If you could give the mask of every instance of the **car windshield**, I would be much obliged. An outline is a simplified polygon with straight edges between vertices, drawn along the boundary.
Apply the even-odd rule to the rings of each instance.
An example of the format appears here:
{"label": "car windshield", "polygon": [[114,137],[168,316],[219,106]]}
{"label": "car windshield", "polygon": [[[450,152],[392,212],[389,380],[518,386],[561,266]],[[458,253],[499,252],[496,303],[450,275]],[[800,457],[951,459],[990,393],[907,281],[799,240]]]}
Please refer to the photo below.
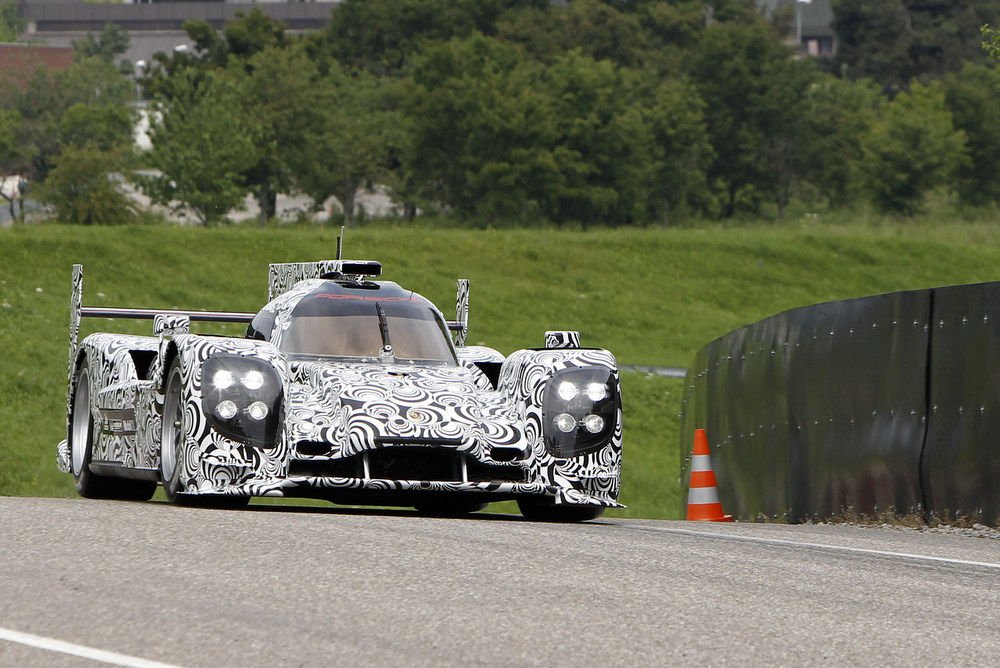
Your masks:
{"label": "car windshield", "polygon": [[425,305],[406,303],[376,304],[365,304],[364,312],[359,313],[357,309],[351,309],[346,313],[318,315],[293,315],[288,328],[281,336],[279,347],[288,354],[330,357],[363,358],[378,358],[383,345],[379,308],[383,312],[389,338],[396,360],[456,364],[456,358],[445,323],[435,311]]}

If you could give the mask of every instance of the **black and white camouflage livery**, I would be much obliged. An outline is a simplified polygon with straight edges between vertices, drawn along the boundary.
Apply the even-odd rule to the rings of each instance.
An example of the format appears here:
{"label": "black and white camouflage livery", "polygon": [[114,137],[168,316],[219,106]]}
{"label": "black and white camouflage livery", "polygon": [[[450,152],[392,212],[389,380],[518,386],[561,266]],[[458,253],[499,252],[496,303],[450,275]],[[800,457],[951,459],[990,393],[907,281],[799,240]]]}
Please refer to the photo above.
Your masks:
{"label": "black and white camouflage livery", "polygon": [[[159,483],[172,501],[239,504],[254,496],[299,496],[354,504],[409,505],[439,513],[469,512],[490,501],[517,500],[526,517],[574,520],[594,518],[606,507],[618,507],[622,452],[622,416],[617,364],[610,351],[581,348],[577,332],[546,332],[546,348],[519,350],[506,357],[492,348],[467,345],[469,283],[459,280],[456,321],[449,322],[425,299],[390,282],[368,280],[382,271],[377,262],[331,261],[270,265],[269,302],[256,314],[87,308],[82,306],[83,270],[74,266],[71,317],[67,439],[58,445],[59,469],[73,474],[79,493],[88,497],[149,499]],[[335,317],[344,309],[377,313],[384,345],[378,352],[354,357],[303,351],[299,321],[318,312]],[[384,317],[394,308],[427,309],[443,336],[442,358],[427,361],[397,357],[389,338],[399,321]],[[81,316],[152,318],[153,337],[95,333],[77,342]],[[190,334],[190,321],[247,322],[246,338]]]}

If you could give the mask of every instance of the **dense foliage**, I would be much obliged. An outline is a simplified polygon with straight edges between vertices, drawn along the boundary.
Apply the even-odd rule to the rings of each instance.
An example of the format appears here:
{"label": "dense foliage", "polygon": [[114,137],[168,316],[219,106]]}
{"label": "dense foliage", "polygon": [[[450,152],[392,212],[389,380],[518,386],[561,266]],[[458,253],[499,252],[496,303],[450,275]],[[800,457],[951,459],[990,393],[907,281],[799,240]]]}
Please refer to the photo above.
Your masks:
{"label": "dense foliage", "polygon": [[[151,113],[153,149],[141,162],[156,170],[136,179],[153,201],[189,213],[203,224],[216,223],[249,195],[259,204],[261,225],[274,215],[278,193],[303,192],[321,207],[334,196],[348,223],[355,215],[355,195],[376,183],[390,188],[404,216],[430,211],[481,225],[550,223],[581,226],[673,224],[687,217],[782,216],[791,201],[803,202],[816,210],[851,206],[863,200],[886,213],[908,215],[920,210],[931,194],[974,206],[994,206],[1000,199],[998,75],[979,26],[998,20],[1000,1],[971,3],[833,0],[839,51],[833,58],[803,58],[788,44],[789,12],[764,16],[754,0],[572,0],[343,0],[323,30],[296,36],[258,10],[242,13],[220,32],[201,21],[185,25],[194,47],[158,55],[141,80]],[[81,151],[81,123],[94,119],[93,149],[127,158],[107,141],[120,113],[97,114],[126,99],[131,88],[112,63],[124,49],[121,32],[111,27],[77,42],[78,62],[69,73],[36,75],[26,86],[8,86],[0,100],[0,168],[40,180],[52,170],[65,145]]]}
{"label": "dense foliage", "polygon": [[933,0],[831,0],[834,16],[833,29],[838,38],[837,69],[848,72],[852,78],[869,77],[887,87],[897,89],[906,88],[914,77],[926,81],[949,72],[958,72],[966,62],[983,63],[987,57],[980,45],[980,28],[986,23],[996,23],[1000,13],[1000,3],[996,0],[963,0],[955,1]]}

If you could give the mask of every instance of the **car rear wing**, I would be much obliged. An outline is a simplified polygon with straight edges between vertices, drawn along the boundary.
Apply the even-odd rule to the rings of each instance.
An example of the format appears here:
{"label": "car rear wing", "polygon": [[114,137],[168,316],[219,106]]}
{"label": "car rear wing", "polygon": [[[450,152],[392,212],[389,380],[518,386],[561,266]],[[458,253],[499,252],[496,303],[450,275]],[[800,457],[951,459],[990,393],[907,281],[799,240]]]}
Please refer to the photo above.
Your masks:
{"label": "car rear wing", "polygon": [[[154,334],[158,334],[172,322],[184,317],[189,322],[251,323],[254,313],[189,310],[92,307],[83,306],[83,279],[84,269],[82,264],[74,264],[72,274],[68,367],[68,374],[71,382],[75,369],[81,318],[143,319],[154,320]],[[335,273],[354,276],[377,276],[381,274],[381,264],[374,261],[354,261],[333,260],[320,262],[273,264],[269,265],[269,287],[270,299],[287,290],[298,281]],[[447,322],[448,329],[454,334],[456,346],[465,347],[467,339],[470,283],[468,279],[459,279],[457,283],[456,306],[456,320]]]}
{"label": "car rear wing", "polygon": [[147,319],[154,321],[154,335],[164,333],[172,324],[185,321],[190,322],[249,323],[256,315],[252,313],[165,309],[141,309],[94,307],[83,306],[83,264],[74,264],[72,275],[69,358],[69,376],[71,381],[75,370],[81,318]]}

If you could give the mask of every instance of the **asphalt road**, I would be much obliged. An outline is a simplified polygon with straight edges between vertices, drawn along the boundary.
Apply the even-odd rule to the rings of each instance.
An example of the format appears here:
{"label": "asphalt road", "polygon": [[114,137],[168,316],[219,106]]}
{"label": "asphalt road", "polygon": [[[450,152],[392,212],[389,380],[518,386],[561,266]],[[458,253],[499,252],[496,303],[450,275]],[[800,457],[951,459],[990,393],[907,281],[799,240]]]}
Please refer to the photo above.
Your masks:
{"label": "asphalt road", "polygon": [[441,664],[565,665],[778,664],[993,665],[1000,654],[1000,540],[858,527],[715,524],[610,519],[579,525],[536,524],[505,516],[457,520],[427,518],[408,512],[365,512],[349,509],[258,507],[243,511],[198,510],[153,503],[0,498],[0,665],[98,665],[77,655],[51,651],[56,641],[110,653],[101,658],[120,665],[144,665],[139,659],[183,666]]}

